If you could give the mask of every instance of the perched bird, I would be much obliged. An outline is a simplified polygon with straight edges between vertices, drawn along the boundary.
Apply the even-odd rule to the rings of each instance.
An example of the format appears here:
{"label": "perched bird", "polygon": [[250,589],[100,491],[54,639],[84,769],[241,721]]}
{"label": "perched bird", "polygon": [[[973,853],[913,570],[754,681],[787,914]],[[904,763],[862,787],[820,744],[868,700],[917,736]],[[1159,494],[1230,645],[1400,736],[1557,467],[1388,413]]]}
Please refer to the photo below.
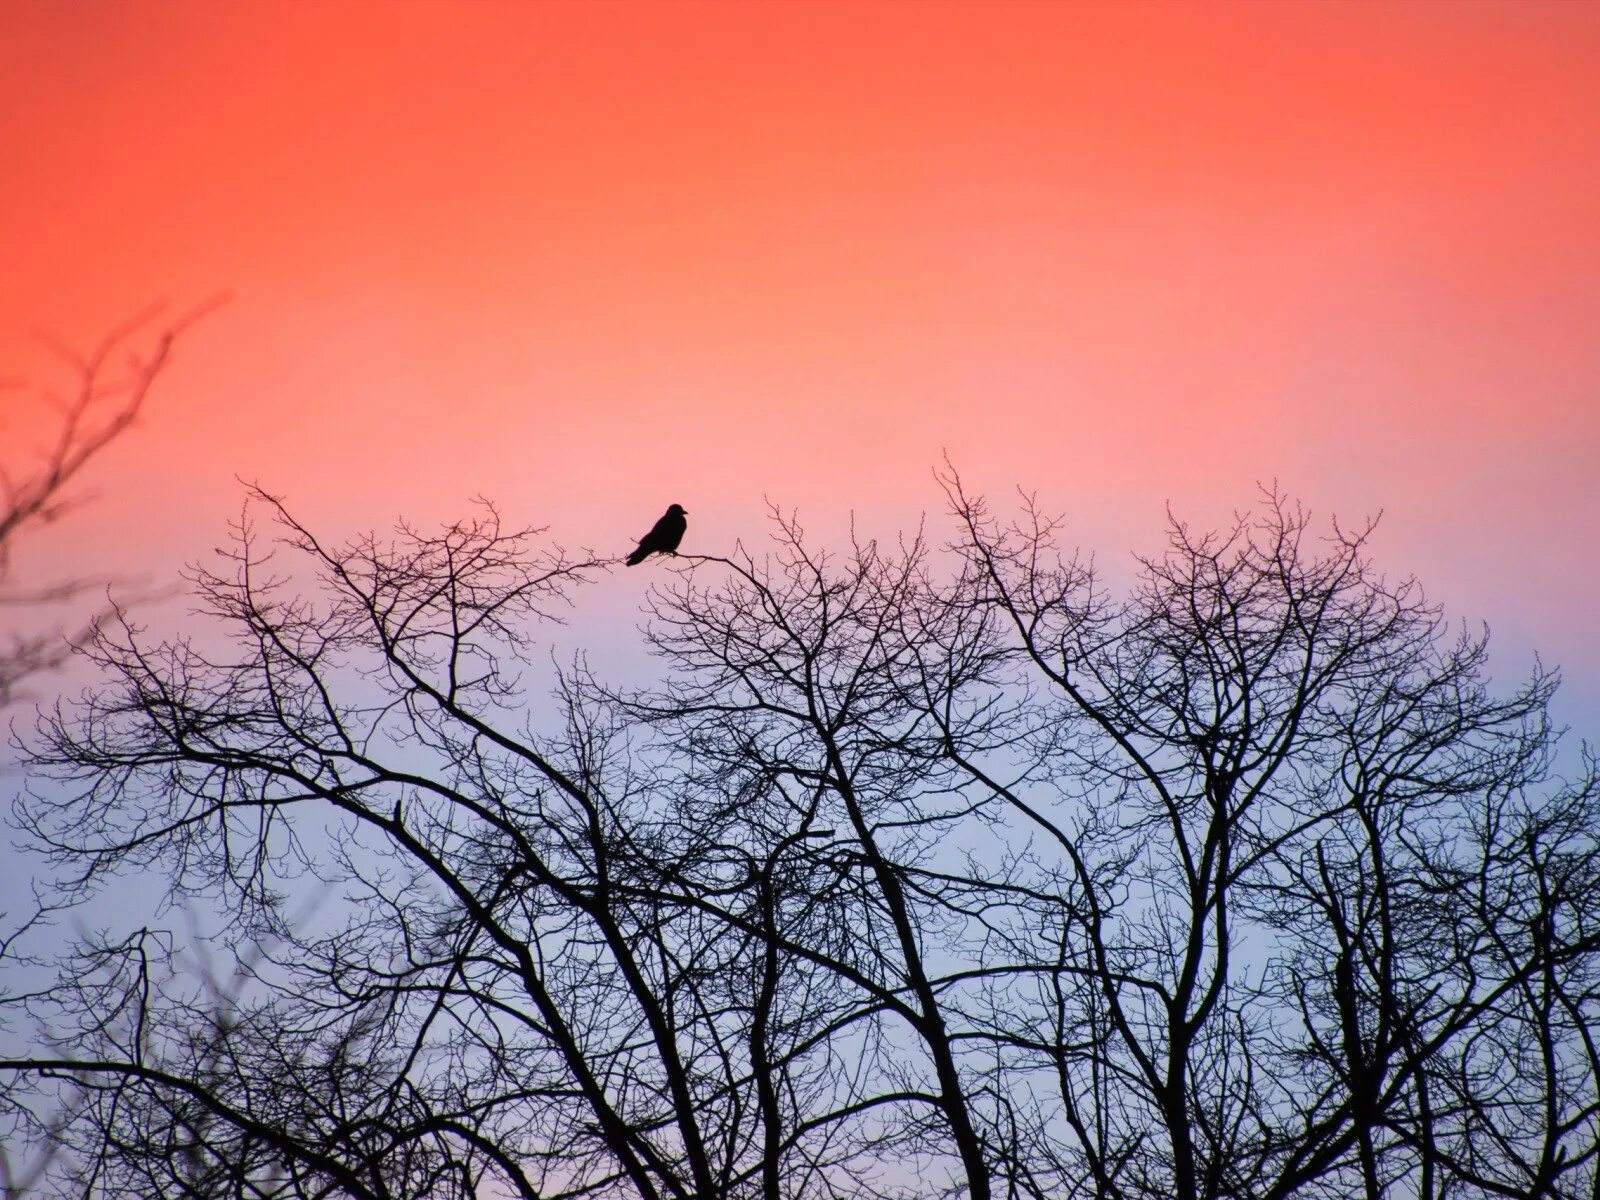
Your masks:
{"label": "perched bird", "polygon": [[638,547],[626,558],[626,566],[636,565],[656,551],[675,555],[686,529],[685,510],[679,504],[672,504],[665,513],[639,542]]}

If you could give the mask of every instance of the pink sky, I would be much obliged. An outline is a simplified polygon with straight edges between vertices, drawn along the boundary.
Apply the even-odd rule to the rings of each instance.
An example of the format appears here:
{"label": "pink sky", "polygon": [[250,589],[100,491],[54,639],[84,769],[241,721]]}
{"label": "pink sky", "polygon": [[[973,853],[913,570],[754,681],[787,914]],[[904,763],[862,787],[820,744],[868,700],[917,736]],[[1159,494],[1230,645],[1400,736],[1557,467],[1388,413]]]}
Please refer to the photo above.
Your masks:
{"label": "pink sky", "polygon": [[[479,493],[572,543],[620,553],[673,500],[691,510],[687,548],[715,551],[761,534],[762,496],[799,508],[820,537],[837,537],[852,509],[867,531],[889,533],[939,504],[928,472],[946,449],[978,489],[1036,488],[1103,557],[1152,546],[1166,506],[1211,521],[1273,479],[1321,513],[1387,512],[1380,562],[1416,574],[1459,616],[1488,618],[1516,649],[1537,646],[1595,695],[1594,601],[1600,574],[1600,6],[1585,4],[609,4],[13,3],[0,9],[0,142],[11,165],[0,208],[0,375],[50,379],[36,326],[82,346],[155,297],[183,305],[232,288],[236,300],[186,336],[143,424],[101,465],[100,498],[22,563],[170,575],[218,541],[245,476],[283,493],[312,520],[340,528],[450,518]],[[0,434],[12,462],[27,424],[14,408]]]}

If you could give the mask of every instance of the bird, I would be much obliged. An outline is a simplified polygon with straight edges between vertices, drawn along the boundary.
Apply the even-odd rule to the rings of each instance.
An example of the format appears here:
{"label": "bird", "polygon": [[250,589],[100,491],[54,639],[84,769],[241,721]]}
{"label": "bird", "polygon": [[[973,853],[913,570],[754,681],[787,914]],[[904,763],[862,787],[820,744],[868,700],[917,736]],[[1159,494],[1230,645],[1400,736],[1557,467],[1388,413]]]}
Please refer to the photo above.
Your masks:
{"label": "bird", "polygon": [[639,542],[637,548],[626,558],[626,566],[636,565],[653,553],[660,552],[675,555],[686,529],[685,510],[680,504],[672,504],[665,513]]}

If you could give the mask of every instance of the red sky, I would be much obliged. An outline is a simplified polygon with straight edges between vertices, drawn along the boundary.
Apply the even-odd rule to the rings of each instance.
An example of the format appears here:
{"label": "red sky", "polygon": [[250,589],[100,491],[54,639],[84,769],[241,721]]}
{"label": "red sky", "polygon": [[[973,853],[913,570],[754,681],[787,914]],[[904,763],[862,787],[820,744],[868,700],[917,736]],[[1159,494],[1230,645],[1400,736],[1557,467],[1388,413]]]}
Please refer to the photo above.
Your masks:
{"label": "red sky", "polygon": [[[8,3],[0,6],[0,375],[51,379],[36,327],[83,346],[155,297],[183,305],[232,288],[236,300],[186,336],[142,426],[102,465],[99,501],[51,534],[52,565],[170,573],[217,542],[245,476],[283,493],[312,520],[346,527],[449,518],[478,493],[571,542],[619,553],[672,500],[690,509],[689,549],[760,536],[762,496],[800,508],[820,536],[837,536],[852,508],[868,532],[891,532],[939,503],[928,472],[945,449],[979,489],[1035,488],[1103,558],[1152,544],[1166,506],[1211,521],[1273,478],[1321,513],[1387,512],[1380,561],[1417,574],[1458,615],[1481,618],[1595,681],[1594,598],[1600,583],[1600,5],[1588,4],[632,4]],[[24,392],[0,392],[8,462],[25,446]]]}

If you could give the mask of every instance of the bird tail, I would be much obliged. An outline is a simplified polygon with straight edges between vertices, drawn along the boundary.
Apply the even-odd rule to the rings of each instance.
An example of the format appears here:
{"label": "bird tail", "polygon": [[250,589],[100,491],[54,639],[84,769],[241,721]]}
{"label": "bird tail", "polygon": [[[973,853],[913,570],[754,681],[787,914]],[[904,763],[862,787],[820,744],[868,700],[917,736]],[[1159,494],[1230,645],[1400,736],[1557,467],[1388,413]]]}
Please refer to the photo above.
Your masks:
{"label": "bird tail", "polygon": [[640,563],[648,556],[650,551],[640,548],[632,552],[625,560],[626,565],[631,567]]}

